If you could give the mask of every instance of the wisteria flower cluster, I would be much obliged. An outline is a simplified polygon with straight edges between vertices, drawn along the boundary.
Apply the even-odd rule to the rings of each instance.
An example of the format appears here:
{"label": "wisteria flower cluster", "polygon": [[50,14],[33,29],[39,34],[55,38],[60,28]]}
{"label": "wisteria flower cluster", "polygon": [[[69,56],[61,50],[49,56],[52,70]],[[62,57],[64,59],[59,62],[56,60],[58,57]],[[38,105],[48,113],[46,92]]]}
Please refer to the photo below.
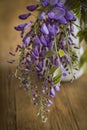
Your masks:
{"label": "wisteria flower cluster", "polygon": [[[78,70],[78,57],[76,52],[78,48],[72,39],[77,37],[74,34],[74,22],[76,21],[76,17],[72,11],[70,11],[68,7],[64,5],[64,1],[60,0],[41,0],[41,2],[36,2],[39,4],[35,5],[30,5],[26,7],[26,8],[28,12],[27,14],[20,14],[19,19],[23,20],[30,19],[30,17],[34,14],[31,12],[38,11],[38,15],[35,22],[34,22],[30,20],[29,23],[24,23],[17,26],[15,26],[15,30],[19,31],[22,39],[22,43],[21,45],[17,45],[16,49],[16,53],[18,50],[20,53],[19,63],[18,63],[15,75],[20,81],[20,87],[24,87],[31,94],[33,103],[38,107],[38,114],[36,115],[40,116],[43,122],[46,122],[47,118],[47,114],[50,110],[50,108],[49,108],[53,103],[53,101],[52,101],[56,94],[56,91],[60,92],[60,84],[63,78],[67,76],[68,73],[72,73],[73,77],[72,81],[75,77],[73,72],[73,68],[74,69]],[[67,67],[67,65],[70,69],[70,72],[68,72]]]}

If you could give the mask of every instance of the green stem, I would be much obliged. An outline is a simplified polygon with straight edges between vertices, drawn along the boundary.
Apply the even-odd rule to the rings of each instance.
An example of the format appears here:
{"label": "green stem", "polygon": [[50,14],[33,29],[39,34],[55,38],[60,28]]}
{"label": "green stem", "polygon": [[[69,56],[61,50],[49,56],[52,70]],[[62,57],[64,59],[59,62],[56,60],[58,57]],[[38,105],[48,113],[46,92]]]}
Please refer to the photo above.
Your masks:
{"label": "green stem", "polygon": [[[66,30],[66,27],[64,27],[64,31],[66,36],[66,41],[68,49],[68,55],[71,62],[70,50],[68,42],[68,38]],[[72,76],[74,77],[73,68],[73,64],[71,63],[69,64]]]}

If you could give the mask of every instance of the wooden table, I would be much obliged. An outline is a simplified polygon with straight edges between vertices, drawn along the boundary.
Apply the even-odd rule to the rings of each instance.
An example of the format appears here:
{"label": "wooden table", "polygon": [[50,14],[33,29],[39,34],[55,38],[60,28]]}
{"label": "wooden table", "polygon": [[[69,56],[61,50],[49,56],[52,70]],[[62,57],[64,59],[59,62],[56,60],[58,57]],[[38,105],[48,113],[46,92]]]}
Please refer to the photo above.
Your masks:
{"label": "wooden table", "polygon": [[61,84],[61,90],[58,94],[57,92],[54,101],[54,105],[53,105],[48,117],[48,122],[45,124],[41,123],[40,119],[36,117],[36,110],[32,103],[31,102],[30,98],[26,92],[22,89],[18,89],[18,81],[13,77],[8,78],[8,76],[14,69],[15,71],[15,66],[9,66],[6,62],[9,56],[8,54],[9,50],[14,50],[15,46],[19,43],[20,43],[19,34],[12,28],[16,25],[20,24],[22,22],[19,20],[17,20],[17,16],[22,13],[25,13],[26,11],[25,7],[29,4],[34,4],[36,0],[0,0],[0,130],[87,130],[87,74],[83,75],[79,80],[75,81],[71,84],[72,83],[65,83]]}
{"label": "wooden table", "polygon": [[56,93],[56,96],[54,100],[54,104],[52,107],[51,111],[48,116],[48,121],[46,124],[42,123],[38,117],[36,117],[36,109],[31,102],[30,97],[25,90],[18,88],[18,82],[15,78],[11,77],[9,79],[8,75],[15,69],[13,68],[9,67],[1,67],[0,70],[0,100],[1,98],[0,107],[0,130],[87,130],[87,74],[83,75],[80,79],[75,81],[72,83],[65,83],[61,84],[61,91],[58,93]]}

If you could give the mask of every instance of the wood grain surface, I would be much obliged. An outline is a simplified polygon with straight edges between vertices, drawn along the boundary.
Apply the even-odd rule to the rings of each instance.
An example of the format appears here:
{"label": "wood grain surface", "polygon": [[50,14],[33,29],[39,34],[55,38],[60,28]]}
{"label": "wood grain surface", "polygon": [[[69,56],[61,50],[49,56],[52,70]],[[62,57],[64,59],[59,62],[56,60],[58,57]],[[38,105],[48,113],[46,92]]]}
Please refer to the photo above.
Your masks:
{"label": "wood grain surface", "polygon": [[[25,90],[18,88],[18,81],[13,77],[8,75],[15,71],[15,65],[12,66],[7,64],[7,62],[6,62],[9,58],[8,52],[11,50],[14,50],[15,46],[20,42],[19,34],[15,31],[14,31],[13,27],[21,22],[21,21],[17,19],[17,16],[21,13],[22,13],[26,12],[26,8],[25,10],[26,5],[35,3],[35,0],[0,0],[0,130],[87,130],[87,74],[84,74],[81,78],[77,80],[72,83],[62,83],[61,86],[61,91],[58,93],[56,93],[56,97],[54,99],[54,104],[51,109],[51,111],[48,116],[48,120],[46,124],[41,123],[40,119],[36,117],[36,114],[37,110],[33,105],[31,101],[30,97]],[[17,56],[16,59],[18,58]]]}
{"label": "wood grain surface", "polygon": [[9,76],[14,69],[10,67],[8,68],[1,67],[0,70],[0,101],[1,99],[0,106],[0,130],[87,130],[87,76],[86,74],[82,76],[79,80],[77,80],[72,83],[62,83],[61,86],[61,91],[58,93],[56,93],[56,96],[54,100],[54,104],[51,109],[51,111],[48,116],[48,120],[46,124],[42,123],[41,122],[39,118],[37,117],[36,116],[37,109],[34,107],[31,101],[30,97],[25,90],[21,89],[18,88],[18,81],[14,78]]}

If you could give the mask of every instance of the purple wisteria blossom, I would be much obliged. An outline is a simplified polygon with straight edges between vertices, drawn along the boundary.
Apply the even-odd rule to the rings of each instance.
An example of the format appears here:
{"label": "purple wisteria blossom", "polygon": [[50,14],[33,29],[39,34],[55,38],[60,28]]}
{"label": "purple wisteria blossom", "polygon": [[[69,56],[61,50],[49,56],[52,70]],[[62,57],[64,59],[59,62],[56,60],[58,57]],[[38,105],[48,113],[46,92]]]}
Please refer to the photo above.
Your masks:
{"label": "purple wisteria blossom", "polygon": [[[26,7],[29,12],[29,13],[19,15],[19,19],[24,20],[30,18],[31,21],[32,11],[37,11],[40,13],[37,17],[35,22],[30,21],[29,23],[25,23],[15,26],[15,30],[19,31],[21,34],[22,41],[22,45],[18,45],[15,51],[20,53],[19,63],[17,67],[16,77],[20,80],[20,86],[25,88],[27,90],[32,94],[32,101],[35,105],[39,107],[39,112],[38,112],[43,121],[47,120],[46,119],[45,116],[49,111],[48,107],[50,107],[53,103],[52,99],[55,97],[56,93],[60,91],[60,88],[61,80],[67,76],[68,74],[67,66],[73,67],[74,64],[73,61],[74,58],[74,62],[77,61],[77,57],[73,48],[74,48],[74,44],[72,38],[72,37],[76,37],[74,35],[74,28],[73,24],[76,19],[72,11],[68,10],[67,6],[64,5],[65,1],[66,0],[42,0],[41,2],[35,5],[30,5]],[[10,54],[14,56],[12,52]]]}

